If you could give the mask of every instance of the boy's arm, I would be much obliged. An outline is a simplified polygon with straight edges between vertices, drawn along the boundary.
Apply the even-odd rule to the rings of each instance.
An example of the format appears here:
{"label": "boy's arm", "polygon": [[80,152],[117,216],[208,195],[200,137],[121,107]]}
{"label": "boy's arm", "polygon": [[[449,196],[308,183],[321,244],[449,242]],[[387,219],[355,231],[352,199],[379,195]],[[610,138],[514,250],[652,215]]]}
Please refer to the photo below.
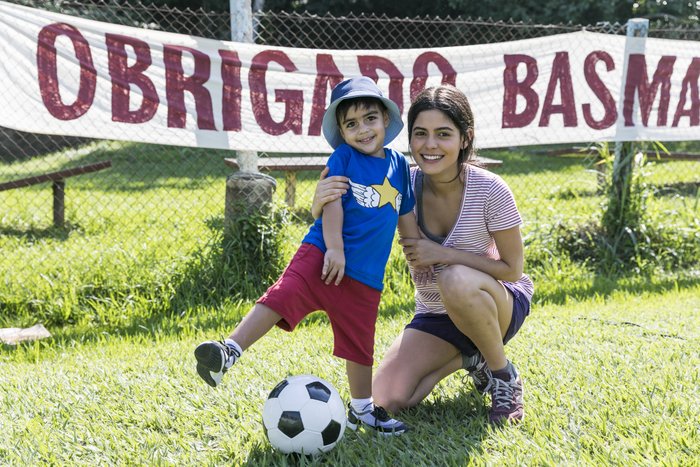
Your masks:
{"label": "boy's arm", "polygon": [[321,278],[327,285],[335,280],[335,286],[340,283],[344,275],[345,260],[344,251],[344,244],[342,236],[343,217],[344,215],[340,198],[323,205],[323,220],[322,225],[324,241],[327,249],[324,257],[324,261]]}
{"label": "boy's arm", "polygon": [[420,239],[421,237],[415,214],[413,211],[411,211],[403,215],[399,216],[398,221],[398,229],[400,239],[407,238],[411,238]]}

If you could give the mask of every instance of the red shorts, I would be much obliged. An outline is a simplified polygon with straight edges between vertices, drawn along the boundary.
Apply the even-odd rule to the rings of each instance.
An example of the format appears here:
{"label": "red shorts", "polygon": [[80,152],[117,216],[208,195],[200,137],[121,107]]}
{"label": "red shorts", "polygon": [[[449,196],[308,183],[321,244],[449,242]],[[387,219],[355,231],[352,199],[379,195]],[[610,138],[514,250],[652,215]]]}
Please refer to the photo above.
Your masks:
{"label": "red shorts", "polygon": [[339,285],[327,285],[320,279],[325,254],[317,247],[310,244],[302,244],[278,280],[256,302],[265,305],[283,317],[276,325],[287,331],[292,331],[303,318],[314,311],[323,310],[328,314],[334,336],[334,356],[364,365],[371,366],[373,361],[375,326],[381,292],[345,275]]}

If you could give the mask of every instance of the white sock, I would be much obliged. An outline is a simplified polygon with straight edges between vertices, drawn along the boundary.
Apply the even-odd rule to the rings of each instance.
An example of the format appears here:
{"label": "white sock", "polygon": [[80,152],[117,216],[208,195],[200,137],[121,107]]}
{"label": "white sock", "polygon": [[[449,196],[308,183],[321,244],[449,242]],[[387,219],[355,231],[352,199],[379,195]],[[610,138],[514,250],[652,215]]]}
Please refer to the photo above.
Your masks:
{"label": "white sock", "polygon": [[364,398],[360,399],[351,398],[351,405],[353,409],[356,413],[360,413],[373,410],[374,406],[372,397],[368,398]]}
{"label": "white sock", "polygon": [[237,342],[232,339],[228,338],[224,339],[224,344],[228,347],[236,351],[238,356],[240,356],[243,352],[242,348],[240,346]]}

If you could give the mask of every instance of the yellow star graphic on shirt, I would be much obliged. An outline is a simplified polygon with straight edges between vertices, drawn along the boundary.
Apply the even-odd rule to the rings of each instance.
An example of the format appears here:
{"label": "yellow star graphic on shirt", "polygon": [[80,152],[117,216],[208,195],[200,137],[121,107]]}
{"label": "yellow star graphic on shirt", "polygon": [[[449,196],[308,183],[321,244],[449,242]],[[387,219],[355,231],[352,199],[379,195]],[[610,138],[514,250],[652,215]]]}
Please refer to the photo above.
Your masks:
{"label": "yellow star graphic on shirt", "polygon": [[398,190],[391,185],[387,177],[385,179],[382,185],[369,185],[376,190],[380,197],[379,199],[379,203],[377,207],[381,207],[386,204],[391,204],[395,211],[397,208],[396,203],[396,199],[398,194]]}

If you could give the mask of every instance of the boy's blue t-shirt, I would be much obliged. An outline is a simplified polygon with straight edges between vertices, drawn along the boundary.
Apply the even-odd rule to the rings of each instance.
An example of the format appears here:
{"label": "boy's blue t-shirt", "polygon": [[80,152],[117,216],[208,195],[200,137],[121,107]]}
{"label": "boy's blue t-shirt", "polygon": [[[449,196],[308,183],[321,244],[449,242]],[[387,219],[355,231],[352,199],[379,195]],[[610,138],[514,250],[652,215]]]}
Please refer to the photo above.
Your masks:
{"label": "boy's blue t-shirt", "polygon": [[[346,144],[342,144],[332,153],[327,162],[329,170],[328,176],[343,175],[350,179],[351,189],[341,198],[344,215],[342,232],[346,262],[345,274],[352,278],[381,291],[383,287],[383,279],[399,217],[413,210],[415,201],[410,180],[410,166],[405,156],[392,149],[384,148],[385,158],[372,157],[358,151]],[[325,254],[326,248],[323,236],[321,215],[311,227],[302,242],[317,245]]]}

